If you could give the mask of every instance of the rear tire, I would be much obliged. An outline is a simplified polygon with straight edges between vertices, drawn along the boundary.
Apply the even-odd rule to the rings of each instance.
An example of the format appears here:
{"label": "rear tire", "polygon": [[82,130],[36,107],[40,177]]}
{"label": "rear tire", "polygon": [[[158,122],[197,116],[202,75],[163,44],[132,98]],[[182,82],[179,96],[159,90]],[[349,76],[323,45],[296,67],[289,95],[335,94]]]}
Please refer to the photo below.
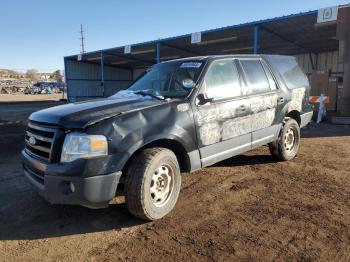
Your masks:
{"label": "rear tire", "polygon": [[175,154],[169,149],[156,147],[158,148],[147,148],[136,155],[129,167],[127,171],[125,185],[125,195],[127,207],[130,213],[139,218],[150,221],[162,218],[170,212],[174,207],[177,201],[179,195],[181,184],[181,179],[180,168]]}
{"label": "rear tire", "polygon": [[300,128],[297,122],[293,118],[289,118],[284,121],[278,140],[271,143],[269,145],[270,152],[272,156],[278,159],[283,161],[287,161],[293,159],[297,154],[299,150],[300,144]]}

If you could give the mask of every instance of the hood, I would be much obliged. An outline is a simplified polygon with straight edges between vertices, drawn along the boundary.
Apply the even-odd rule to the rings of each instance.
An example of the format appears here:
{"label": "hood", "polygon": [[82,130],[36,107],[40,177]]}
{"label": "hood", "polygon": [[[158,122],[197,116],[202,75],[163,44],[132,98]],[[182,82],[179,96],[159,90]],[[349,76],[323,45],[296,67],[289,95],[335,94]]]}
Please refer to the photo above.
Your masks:
{"label": "hood", "polygon": [[137,98],[133,97],[131,98],[115,98],[111,97],[111,98],[100,99],[82,102],[72,103],[49,108],[33,113],[29,118],[29,120],[58,125],[68,129],[79,128],[77,129],[83,128],[103,120],[109,118],[128,112],[158,105],[164,103],[164,101],[153,99],[144,99],[143,97]]}

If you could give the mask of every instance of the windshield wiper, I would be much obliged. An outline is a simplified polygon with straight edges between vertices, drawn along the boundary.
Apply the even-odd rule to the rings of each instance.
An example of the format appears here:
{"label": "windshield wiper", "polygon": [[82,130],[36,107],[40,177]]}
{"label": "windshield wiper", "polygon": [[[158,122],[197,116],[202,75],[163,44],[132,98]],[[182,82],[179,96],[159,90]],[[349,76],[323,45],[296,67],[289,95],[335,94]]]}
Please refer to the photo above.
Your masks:
{"label": "windshield wiper", "polygon": [[165,98],[161,96],[153,95],[155,94],[149,93],[141,90],[133,93],[138,94],[144,96],[149,96],[158,100],[165,100]]}

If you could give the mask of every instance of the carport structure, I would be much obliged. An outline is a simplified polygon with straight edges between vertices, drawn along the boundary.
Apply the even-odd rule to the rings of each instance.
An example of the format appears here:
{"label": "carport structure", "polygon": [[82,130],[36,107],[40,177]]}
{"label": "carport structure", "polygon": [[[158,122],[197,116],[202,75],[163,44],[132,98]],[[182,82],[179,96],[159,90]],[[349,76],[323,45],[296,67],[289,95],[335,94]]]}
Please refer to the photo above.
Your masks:
{"label": "carport structure", "polygon": [[[95,51],[77,55],[68,56],[64,58],[69,101],[74,101],[108,96],[122,89],[126,88],[143,72],[155,63],[185,57],[208,55],[243,54],[252,53],[278,54],[295,55],[305,72],[310,75],[315,70],[330,70],[330,75],[344,77],[344,87],[350,88],[349,72],[343,72],[349,69],[346,58],[347,54],[346,48],[349,44],[339,33],[339,29],[349,24],[349,6],[340,6],[329,10],[339,13],[333,21],[319,21],[320,13],[326,9],[317,10],[235,25],[189,34],[130,45]],[[343,96],[347,94],[343,89]],[[345,31],[350,31],[349,26]]]}

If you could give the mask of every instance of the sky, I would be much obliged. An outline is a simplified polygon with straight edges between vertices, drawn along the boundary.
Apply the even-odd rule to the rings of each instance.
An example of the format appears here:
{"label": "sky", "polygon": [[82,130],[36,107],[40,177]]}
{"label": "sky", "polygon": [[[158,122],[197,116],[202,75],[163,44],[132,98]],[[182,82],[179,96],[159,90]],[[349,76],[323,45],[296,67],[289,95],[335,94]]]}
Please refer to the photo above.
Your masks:
{"label": "sky", "polygon": [[79,36],[80,24],[83,24],[85,40],[85,51],[91,51],[131,44],[215,28],[311,10],[349,3],[350,1],[332,0],[295,0],[291,1],[273,0],[260,1],[254,0],[237,1],[229,0],[175,0],[171,1],[163,0],[130,0],[126,1],[116,0],[50,0],[0,0],[0,68],[4,68],[22,71],[32,68],[38,69],[42,72],[51,72],[57,69],[63,69],[63,57],[81,52]]}

